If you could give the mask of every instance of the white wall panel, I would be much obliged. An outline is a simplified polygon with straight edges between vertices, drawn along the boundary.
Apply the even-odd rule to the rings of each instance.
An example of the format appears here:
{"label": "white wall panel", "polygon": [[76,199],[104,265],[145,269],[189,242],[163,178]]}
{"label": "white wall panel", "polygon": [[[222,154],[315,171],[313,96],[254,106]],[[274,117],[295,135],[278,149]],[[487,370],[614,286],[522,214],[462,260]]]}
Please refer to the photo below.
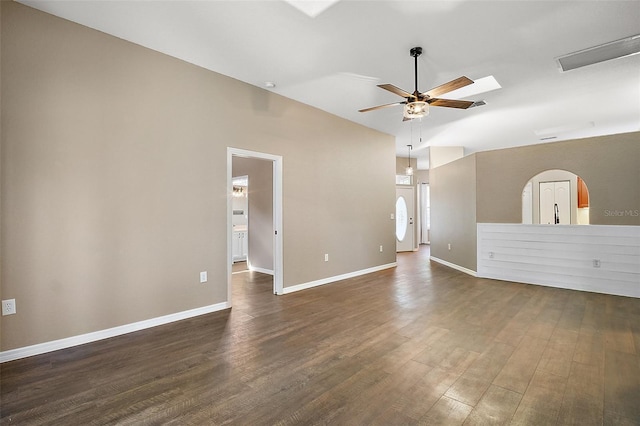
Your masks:
{"label": "white wall panel", "polygon": [[[535,225],[479,223],[477,227],[477,251],[478,277],[497,279],[525,283],[635,297],[640,297],[640,226],[570,225]],[[594,261],[599,262],[599,267],[594,266]]]}

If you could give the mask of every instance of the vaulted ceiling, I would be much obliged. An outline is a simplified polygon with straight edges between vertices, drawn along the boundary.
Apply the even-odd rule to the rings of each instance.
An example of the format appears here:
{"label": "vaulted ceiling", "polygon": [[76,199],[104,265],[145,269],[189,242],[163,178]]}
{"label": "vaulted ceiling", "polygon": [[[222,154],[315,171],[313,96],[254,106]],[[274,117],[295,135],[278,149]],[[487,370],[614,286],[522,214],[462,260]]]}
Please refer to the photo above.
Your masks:
{"label": "vaulted ceiling", "polygon": [[[415,146],[412,155],[419,157],[419,169],[428,167],[427,146],[463,146],[466,153],[493,149],[640,130],[640,54],[562,72],[555,59],[560,56],[640,34],[640,1],[377,1],[185,1],[60,1],[20,0],[24,4],[207,68],[395,136],[398,156],[407,156],[407,144]],[[468,97],[471,101],[484,100],[486,105],[465,110],[433,107],[426,118],[403,122],[401,105],[360,114],[359,109],[403,100],[375,85],[389,83],[411,92],[414,88],[414,61],[408,50],[419,45],[425,52],[418,58],[420,92],[464,75],[474,80],[493,75],[502,88]],[[265,88],[265,82],[275,83],[275,87]]]}

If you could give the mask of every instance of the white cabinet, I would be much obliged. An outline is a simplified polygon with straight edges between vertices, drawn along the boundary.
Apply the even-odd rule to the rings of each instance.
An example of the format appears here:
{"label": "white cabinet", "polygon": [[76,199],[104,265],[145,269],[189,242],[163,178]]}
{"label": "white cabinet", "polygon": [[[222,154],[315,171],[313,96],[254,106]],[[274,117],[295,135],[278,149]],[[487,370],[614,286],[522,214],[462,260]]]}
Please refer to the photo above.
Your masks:
{"label": "white cabinet", "polygon": [[234,262],[247,260],[248,248],[248,231],[233,231],[232,248],[232,254]]}

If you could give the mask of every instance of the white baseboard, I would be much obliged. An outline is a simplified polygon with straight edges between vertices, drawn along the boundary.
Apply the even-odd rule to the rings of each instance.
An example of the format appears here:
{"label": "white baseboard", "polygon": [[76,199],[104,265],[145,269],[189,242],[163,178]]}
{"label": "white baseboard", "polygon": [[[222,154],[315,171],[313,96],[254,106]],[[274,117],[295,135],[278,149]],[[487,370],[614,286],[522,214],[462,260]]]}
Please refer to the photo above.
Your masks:
{"label": "white baseboard", "polygon": [[366,269],[331,277],[292,286],[284,287],[283,294],[286,294],[303,290],[326,284],[371,273],[386,269],[392,268],[397,266],[396,262],[381,265]]}
{"label": "white baseboard", "polygon": [[0,363],[6,362],[54,351],[88,343],[125,334],[185,319],[226,309],[230,307],[228,301],[216,304],[202,307],[150,319],[111,328],[43,343],[9,350],[0,352]]}
{"label": "white baseboard", "polygon": [[250,266],[248,270],[253,271],[261,273],[270,275],[274,275],[274,271],[272,270],[267,269],[253,266]]}
{"label": "white baseboard", "polygon": [[462,272],[477,278],[477,272],[461,266],[452,263],[432,256],[430,256],[430,260],[431,260],[444,265]]}

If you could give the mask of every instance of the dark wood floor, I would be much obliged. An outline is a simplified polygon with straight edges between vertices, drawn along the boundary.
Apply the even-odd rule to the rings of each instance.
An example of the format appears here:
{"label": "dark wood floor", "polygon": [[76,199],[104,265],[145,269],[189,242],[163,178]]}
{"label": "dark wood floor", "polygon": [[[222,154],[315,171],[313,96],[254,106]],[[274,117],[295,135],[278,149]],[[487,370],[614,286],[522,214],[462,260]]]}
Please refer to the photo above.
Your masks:
{"label": "dark wood floor", "polygon": [[417,253],[399,254],[396,268],[284,296],[271,295],[271,277],[252,272],[234,274],[234,309],[227,310],[107,340],[1,365],[1,424],[177,424],[302,425],[313,424],[360,425],[464,424],[607,425],[640,424],[640,299],[636,299],[477,279],[428,261],[428,249]]}

